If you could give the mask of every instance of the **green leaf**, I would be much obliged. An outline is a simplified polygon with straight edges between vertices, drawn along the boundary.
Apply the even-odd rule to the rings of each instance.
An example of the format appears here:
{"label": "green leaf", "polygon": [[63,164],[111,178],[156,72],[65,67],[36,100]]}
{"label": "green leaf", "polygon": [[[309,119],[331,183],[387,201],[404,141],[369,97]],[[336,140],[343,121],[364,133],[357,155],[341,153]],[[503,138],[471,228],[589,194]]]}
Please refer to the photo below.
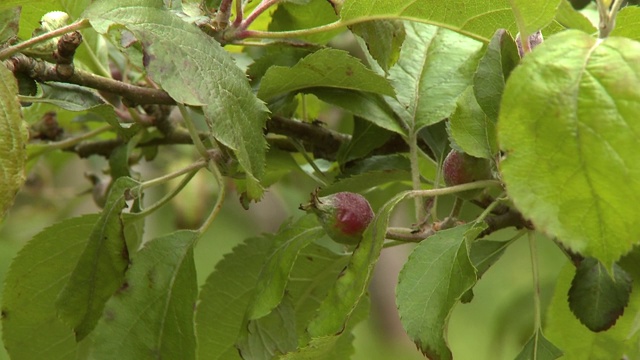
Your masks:
{"label": "green leaf", "polygon": [[473,266],[476,267],[478,280],[494,263],[496,263],[504,253],[506,249],[510,244],[511,242],[483,240],[477,240],[472,243],[469,256]]}
{"label": "green leaf", "polygon": [[396,91],[397,99],[387,98],[389,103],[409,129],[416,131],[425,126],[436,123],[451,115],[455,109],[457,97],[470,85],[478,60],[482,43],[445,29],[435,26],[405,22],[406,36],[398,61],[389,71],[389,78]]}
{"label": "green leaf", "polygon": [[294,352],[289,353],[279,358],[281,360],[315,360],[327,358],[334,348],[341,337],[339,336],[326,336],[324,337],[317,337],[312,339],[308,345]]}
{"label": "green leaf", "polygon": [[13,203],[16,194],[23,184],[25,180],[25,176],[24,172],[26,157],[26,143],[28,139],[28,132],[25,124],[23,121],[19,103],[17,98],[18,92],[18,88],[16,80],[13,75],[4,65],[0,65],[0,219],[4,218],[4,216]]}
{"label": "green leaf", "polygon": [[621,267],[614,263],[613,268],[613,277],[607,271],[603,264],[593,258],[586,258],[578,266],[568,293],[569,307],[576,316],[586,327],[595,332],[604,331],[612,327],[623,313],[625,308],[628,304],[632,287],[632,279]]}
{"label": "green leaf", "polygon": [[[284,360],[321,360],[350,359],[354,353],[354,348],[353,344],[354,336],[352,332],[353,327],[368,316],[370,304],[366,295],[361,300],[354,312],[346,329],[342,333],[331,336],[311,338],[304,346],[300,346],[297,350],[280,357],[277,359]],[[337,274],[331,273],[332,276]]]}
{"label": "green leaf", "polygon": [[60,6],[57,2],[53,2],[49,0],[35,0],[27,2],[20,0],[3,0],[0,4],[0,10],[8,9],[17,7],[21,7],[21,11],[19,31],[19,37],[25,39],[30,37],[33,30],[38,27],[41,16],[48,12],[56,10],[60,10]]}
{"label": "green leaf", "polygon": [[495,33],[487,47],[486,52],[480,60],[473,81],[473,87],[476,100],[479,105],[487,116],[495,123],[498,118],[500,104],[506,80],[511,72],[518,64],[520,60],[516,43],[506,30],[500,29]]}
{"label": "green leaf", "polygon": [[162,3],[152,0],[129,0],[122,2],[94,2],[87,10],[84,15],[98,32],[106,33],[110,26],[117,24],[126,26],[145,47],[148,62],[146,68],[151,77],[178,102],[189,105],[202,106],[213,137],[226,146],[233,150],[246,174],[248,196],[252,199],[260,199],[263,190],[259,183],[264,172],[266,145],[263,130],[267,115],[265,106],[253,93],[246,77],[236,65],[231,56],[212,38],[205,34],[196,27],[183,21],[176,15],[162,8]]}
{"label": "green leaf", "polygon": [[321,304],[314,318],[309,325],[307,329],[312,338],[321,338],[339,334],[344,331],[351,316],[366,292],[376,263],[379,257],[384,242],[391,210],[409,194],[405,192],[397,195],[386,203],[378,212],[364,233],[361,241],[352,254],[349,264],[340,274],[334,286]]}
{"label": "green leaf", "polygon": [[628,6],[624,8],[617,14],[615,26],[613,30],[610,34],[612,36],[621,36],[629,38],[640,42],[640,7],[636,6]]}
{"label": "green leaf", "polygon": [[397,304],[402,323],[409,336],[426,356],[434,360],[454,358],[446,343],[446,332],[448,320],[454,306],[461,298],[477,282],[476,271],[469,258],[469,240],[473,240],[482,230],[482,226],[470,223],[440,231],[419,244],[412,252],[400,273],[396,293]]}
{"label": "green leaf", "polygon": [[59,319],[54,305],[56,297],[66,283],[86,245],[93,227],[99,219],[96,213],[75,218],[67,219],[44,230],[27,243],[12,262],[4,284],[2,310],[3,343],[12,359],[66,359],[75,358],[76,343],[72,328]]}
{"label": "green leaf", "polygon": [[322,87],[367,91],[393,96],[394,90],[386,79],[370,70],[358,59],[341,50],[327,48],[315,52],[303,58],[293,67],[272,66],[263,76],[258,94],[261,99],[267,100],[282,94],[307,88]]}
{"label": "green leaf", "polygon": [[403,125],[399,120],[394,112],[381,95],[367,92],[355,91],[339,89],[319,88],[313,88],[307,90],[316,96],[321,100],[325,102],[339,107],[350,112],[355,116],[365,119],[382,128],[401,134],[405,134],[407,132],[403,129]]}
{"label": "green leaf", "polygon": [[405,33],[403,23],[397,20],[376,20],[353,25],[350,29],[355,34],[363,38],[368,50],[371,55],[385,72],[396,62],[399,55],[399,52],[405,37]]}
{"label": "green leaf", "polygon": [[120,288],[106,304],[104,310],[104,315],[96,327],[91,356],[92,359],[144,359],[151,358],[184,359],[195,359],[196,344],[193,324],[194,308],[198,292],[193,254],[193,245],[200,235],[197,231],[178,231],[150,241],[132,257],[132,263]]}
{"label": "green leaf", "polygon": [[41,83],[42,94],[37,97],[26,97],[26,101],[35,100],[55,105],[67,110],[74,111],[82,111],[95,107],[104,103],[94,92],[84,87],[72,84],[58,83]]}
{"label": "green leaf", "polygon": [[412,0],[387,0],[383,2],[373,2],[365,0],[345,0],[340,14],[342,21],[355,22],[384,18],[391,19],[406,19],[425,22],[459,32],[487,43],[497,28],[506,28],[515,34],[516,30],[509,0],[480,1],[474,0],[463,0],[449,1],[427,0],[418,1]]}
{"label": "green leaf", "polygon": [[[300,30],[325,25],[338,20],[338,19],[330,3],[325,0],[309,0],[307,4],[297,4],[290,2],[283,3],[278,6],[271,17],[271,22],[268,27],[268,31],[283,31]],[[326,31],[316,34],[301,36],[300,38],[308,42],[317,43],[326,43],[336,35],[345,30],[343,28],[331,31]]]}
{"label": "green leaf", "polygon": [[329,194],[343,191],[356,192],[364,192],[364,191],[391,183],[405,181],[410,183],[411,177],[410,171],[407,169],[388,169],[386,170],[382,170],[368,171],[341,179],[330,185],[322,189],[321,193],[323,196]]}
{"label": "green leaf", "polygon": [[569,30],[551,37],[523,59],[522,65],[515,69],[507,81],[498,124],[498,138],[506,157],[501,164],[502,177],[511,198],[525,217],[531,219],[537,229],[557,238],[566,246],[588,257],[596,257],[608,268],[640,239],[636,204],[640,202],[640,154],[635,149],[640,139],[640,107],[635,105],[640,102],[636,79],[640,76],[640,43],[623,38],[609,38],[601,41],[579,31]]}
{"label": "green leaf", "polygon": [[240,333],[243,323],[244,316],[252,296],[256,282],[265,259],[268,255],[272,245],[268,238],[248,239],[245,243],[234,248],[232,253],[226,255],[216,266],[215,270],[207,279],[200,292],[196,313],[197,352],[200,359],[215,359],[226,360],[241,359],[235,346],[236,340]]}
{"label": "green leaf", "polygon": [[61,318],[74,329],[77,340],[81,340],[92,331],[101,316],[105,303],[122,284],[125,271],[129,263],[129,255],[124,236],[121,213],[126,205],[125,201],[130,189],[139,184],[131,178],[121,177],[111,187],[104,209],[92,231],[87,244],[70,277],[56,300],[56,307]]}
{"label": "green leaf", "polygon": [[534,335],[529,340],[515,360],[555,360],[563,355],[562,351],[559,349],[543,336],[542,331],[538,329]]}
{"label": "green leaf", "polygon": [[359,117],[354,117],[354,123],[351,138],[345,145],[341,146],[337,156],[337,161],[342,165],[353,160],[364,158],[376,149],[382,146],[392,137],[393,133]]}
{"label": "green leaf", "polygon": [[296,311],[296,330],[300,338],[304,337],[306,327],[315,314],[323,299],[332,288],[336,279],[349,261],[349,256],[337,254],[320,245],[315,244],[311,244],[302,250],[299,255],[291,273],[291,277],[287,286],[287,293],[293,300]]}
{"label": "green leaf", "polygon": [[432,152],[437,162],[441,163],[451,149],[445,122],[439,122],[432,125],[422,128],[418,133],[419,138],[424,141]]}
{"label": "green leaf", "polygon": [[525,32],[527,36],[532,34],[548,25],[555,17],[558,8],[562,0],[510,0],[515,18],[519,28],[520,32]]}
{"label": "green leaf", "polygon": [[19,27],[20,12],[20,6],[15,8],[11,9],[0,10],[0,43],[4,43],[12,38],[17,35]]}
{"label": "green leaf", "polygon": [[448,123],[450,136],[457,147],[464,152],[470,155],[481,158],[493,159],[498,150],[496,135],[495,122],[490,119],[481,109],[476,100],[472,87],[468,87],[463,93],[458,100],[455,112],[452,114]]}
{"label": "green leaf", "polygon": [[289,297],[285,297],[272,312],[267,315],[256,320],[250,320],[243,331],[237,345],[243,359],[260,360],[270,360],[277,354],[281,354],[295,350],[298,344],[298,340],[296,334],[296,327],[295,310]]}
{"label": "green leaf", "polygon": [[[593,332],[579,322],[568,306],[567,295],[576,272],[573,264],[568,262],[559,274],[553,297],[546,314],[545,336],[565,353],[563,359],[572,360],[595,359],[621,359],[624,355],[628,355],[630,360],[638,357],[638,342],[640,338],[638,333],[634,331],[637,325],[637,315],[640,308],[640,293],[637,288],[632,292],[628,307],[625,309],[625,313],[612,328],[606,331],[597,333]],[[638,273],[632,273],[635,286],[640,280]],[[633,262],[636,267],[638,258]]]}
{"label": "green leaf", "polygon": [[[499,260],[504,253],[506,249],[510,244],[510,242],[483,240],[478,240],[473,242],[470,248],[469,257],[471,262],[476,270],[476,276],[478,280],[483,276],[485,272]],[[474,297],[473,289],[469,289],[462,296],[460,300],[463,303],[468,303],[472,301]]]}
{"label": "green leaf", "polygon": [[247,313],[248,319],[257,319],[266,315],[279,304],[284,295],[289,276],[300,251],[312,242],[322,237],[325,233],[313,215],[309,214],[290,224],[285,224],[272,239],[275,246],[266,259],[258,278],[254,298],[250,304]]}
{"label": "green leaf", "polygon": [[[563,0],[558,8],[556,16],[556,20],[560,25],[564,27],[583,31],[587,33],[592,34],[597,31],[591,22],[580,12],[573,8],[569,0]],[[619,16],[618,18],[617,22],[619,22]],[[616,28],[619,26],[616,24]]]}
{"label": "green leaf", "polygon": [[318,49],[312,48],[300,48],[288,46],[281,44],[272,44],[274,45],[267,46],[263,55],[258,58],[248,66],[246,73],[249,78],[254,89],[257,91],[262,78],[267,71],[273,66],[292,67],[301,59]]}

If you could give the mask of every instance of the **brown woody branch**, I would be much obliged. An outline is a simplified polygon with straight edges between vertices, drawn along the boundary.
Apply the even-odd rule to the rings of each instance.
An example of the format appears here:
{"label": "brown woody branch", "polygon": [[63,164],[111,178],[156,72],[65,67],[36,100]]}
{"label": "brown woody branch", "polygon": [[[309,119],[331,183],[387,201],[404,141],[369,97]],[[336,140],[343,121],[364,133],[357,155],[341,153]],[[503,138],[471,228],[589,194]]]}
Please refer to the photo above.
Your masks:
{"label": "brown woody branch", "polygon": [[41,82],[45,82],[49,81],[69,83],[87,87],[121,96],[136,104],[143,105],[148,104],[175,105],[176,103],[166,92],[162,90],[133,85],[112,79],[95,75],[88,72],[76,69],[70,74],[66,71],[67,67],[61,67],[56,64],[48,63],[44,61],[31,58],[21,54],[18,54],[5,61],[6,66],[15,73],[23,73],[35,80]]}

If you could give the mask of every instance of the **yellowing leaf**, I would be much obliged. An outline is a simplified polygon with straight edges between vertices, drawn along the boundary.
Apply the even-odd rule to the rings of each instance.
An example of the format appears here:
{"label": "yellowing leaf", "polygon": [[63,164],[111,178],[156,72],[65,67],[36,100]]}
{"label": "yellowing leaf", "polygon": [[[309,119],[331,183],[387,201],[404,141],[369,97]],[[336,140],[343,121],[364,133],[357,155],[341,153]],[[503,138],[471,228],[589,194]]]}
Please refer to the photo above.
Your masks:
{"label": "yellowing leaf", "polygon": [[0,219],[2,219],[8,209],[13,203],[15,195],[25,181],[24,171],[26,156],[26,142],[28,138],[28,133],[21,114],[20,105],[17,99],[18,89],[16,81],[11,71],[10,72],[3,64],[0,68]]}

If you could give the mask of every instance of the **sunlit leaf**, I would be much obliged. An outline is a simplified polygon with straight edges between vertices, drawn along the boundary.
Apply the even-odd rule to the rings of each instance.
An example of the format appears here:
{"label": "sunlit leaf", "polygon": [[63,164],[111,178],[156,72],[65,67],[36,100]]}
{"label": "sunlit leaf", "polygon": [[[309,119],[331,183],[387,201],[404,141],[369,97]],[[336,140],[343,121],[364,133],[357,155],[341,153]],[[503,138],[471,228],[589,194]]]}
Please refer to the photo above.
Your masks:
{"label": "sunlit leaf", "polygon": [[407,19],[420,21],[440,26],[469,35],[487,43],[497,28],[504,28],[516,33],[514,20],[509,0],[494,0],[490,1],[464,0],[449,1],[429,0],[416,1],[412,0],[388,0],[382,1],[354,0],[345,0],[340,14],[343,21],[362,21],[381,18],[394,19]]}
{"label": "sunlit leaf", "polygon": [[[290,1],[286,1],[279,5],[273,13],[268,29],[270,31],[285,31],[305,29],[324,25],[339,20],[329,2],[325,0],[305,0],[303,4],[302,1],[296,0],[295,3]],[[300,38],[308,42],[325,43],[345,29],[337,29],[332,31],[325,31],[320,33],[301,36]]]}
{"label": "sunlit leaf", "polygon": [[501,163],[502,174],[508,193],[524,216],[532,220],[537,229],[547,233],[575,251],[600,260],[608,267],[640,240],[640,229],[637,225],[638,209],[635,204],[640,202],[640,153],[635,150],[640,139],[640,106],[640,95],[636,80],[640,75],[640,43],[623,38],[596,39],[582,32],[568,30],[551,37],[524,58],[523,64],[514,70],[508,80],[501,106],[498,128],[501,149],[505,152],[506,157]]}
{"label": "sunlit leaf", "polygon": [[526,32],[527,36],[547,26],[554,18],[558,8],[562,0],[510,0],[516,21],[522,21],[518,25],[524,27],[519,31]]}
{"label": "sunlit leaf", "polygon": [[[570,0],[563,0],[558,8],[556,15],[556,21],[565,28],[569,28],[583,31],[587,33],[595,33],[596,29],[590,21],[580,12],[574,9],[569,1]],[[589,4],[592,0],[588,0]]]}
{"label": "sunlit leaf", "polygon": [[627,37],[636,41],[640,41],[640,7],[636,6],[627,6],[620,11],[616,17],[616,23],[614,28],[610,35],[613,36],[620,36]]}

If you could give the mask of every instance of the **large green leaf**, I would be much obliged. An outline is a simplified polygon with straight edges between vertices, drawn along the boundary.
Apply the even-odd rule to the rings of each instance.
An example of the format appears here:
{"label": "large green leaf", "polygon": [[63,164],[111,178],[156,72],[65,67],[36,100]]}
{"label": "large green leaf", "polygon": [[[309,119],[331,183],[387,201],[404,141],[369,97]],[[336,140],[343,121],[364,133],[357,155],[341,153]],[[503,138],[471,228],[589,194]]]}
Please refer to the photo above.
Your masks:
{"label": "large green leaf", "polygon": [[315,317],[311,322],[307,329],[312,338],[322,338],[339,334],[345,329],[351,316],[366,292],[376,263],[379,257],[385,238],[390,215],[394,207],[407,196],[406,192],[397,195],[386,203],[378,212],[365,231],[362,239],[352,254],[349,264],[340,274],[335,284],[321,304]]}
{"label": "large green leaf", "polygon": [[409,129],[415,132],[425,126],[436,123],[446,118],[455,110],[457,97],[472,83],[473,75],[478,63],[482,43],[468,38],[454,32],[436,26],[405,22],[406,37],[402,47],[398,61],[389,71],[389,78],[396,91],[397,99],[388,98],[389,103]]}
{"label": "large green leaf", "polygon": [[[628,359],[635,359],[639,357],[638,348],[639,334],[637,330],[637,315],[640,308],[640,292],[636,287],[631,294],[629,304],[624,314],[611,329],[597,333],[593,332],[579,322],[568,306],[567,295],[576,272],[575,266],[571,263],[567,263],[559,275],[553,297],[546,314],[545,336],[565,353],[562,359],[571,360],[596,359],[622,359],[624,354],[628,355]],[[633,275],[635,285],[640,279],[636,271]],[[633,264],[636,268],[640,263],[636,257]]]}
{"label": "large green leaf", "polygon": [[514,34],[516,28],[509,0],[490,0],[486,1],[470,0],[454,0],[450,1],[428,0],[417,1],[413,0],[390,0],[380,1],[358,0],[345,0],[340,14],[343,21],[356,22],[384,18],[391,19],[400,18],[420,21],[444,27],[481,40],[488,42],[497,28],[507,28]]}
{"label": "large green leaf", "polygon": [[95,335],[91,339],[93,343],[91,359],[143,359],[156,358],[179,359],[195,359],[196,345],[193,322],[197,293],[197,285],[193,252],[193,246],[200,234],[193,231],[179,231],[150,241],[132,257],[132,263],[120,288],[106,304],[103,317],[95,328]]}
{"label": "large green leaf", "polygon": [[17,98],[18,92],[18,88],[16,80],[12,73],[3,64],[0,67],[0,219],[3,218],[6,212],[12,205],[16,194],[24,182],[25,178],[24,170],[26,157],[26,145],[28,134],[26,126],[23,121],[20,109],[20,104]]}
{"label": "large green leaf", "polygon": [[86,245],[93,228],[99,218],[96,213],[66,220],[45,229],[28,242],[12,262],[4,284],[2,310],[3,343],[12,359],[18,360],[43,359],[66,359],[75,358],[76,343],[72,328],[59,319],[54,305],[56,298],[69,278]]}
{"label": "large green leaf", "polygon": [[453,355],[447,345],[446,338],[447,323],[454,306],[468,290],[470,290],[477,280],[476,271],[469,257],[469,240],[473,240],[482,230],[482,226],[471,223],[440,231],[419,244],[412,252],[400,273],[396,293],[396,299],[402,323],[409,336],[424,354],[433,360],[452,359]]}
{"label": "large green leaf", "polygon": [[274,248],[268,256],[258,278],[255,288],[255,296],[248,309],[247,313],[248,319],[256,319],[265,316],[279,304],[284,294],[291,271],[300,251],[312,242],[326,234],[313,215],[309,214],[290,224],[285,224],[273,238]]}
{"label": "large green leaf", "polygon": [[510,0],[515,18],[518,23],[521,32],[526,32],[527,36],[547,26],[554,18],[558,8],[562,0]]}
{"label": "large green leaf", "polygon": [[74,329],[77,339],[81,340],[92,331],[101,316],[104,305],[108,300],[122,284],[126,268],[129,264],[129,252],[127,247],[123,230],[124,226],[121,212],[125,208],[127,193],[139,183],[130,178],[120,177],[112,186],[109,192],[106,204],[90,235],[88,242],[79,259],[69,279],[60,293],[56,301],[56,306],[62,319]]}
{"label": "large green leaf", "polygon": [[508,80],[501,107],[498,128],[501,149],[505,152],[506,157],[501,164],[502,175],[509,194],[520,211],[533,222],[537,229],[547,233],[575,251],[600,260],[608,267],[640,240],[640,229],[637,225],[639,213],[636,204],[640,202],[640,152],[636,151],[640,136],[640,93],[636,82],[640,74],[640,43],[623,38],[596,39],[582,32],[569,30],[553,36],[524,58],[523,64],[514,70]]}
{"label": "large green leaf", "polygon": [[373,92],[393,96],[394,90],[386,79],[370,70],[358,59],[341,50],[327,48],[315,52],[303,58],[293,67],[274,66],[268,69],[261,81],[258,97],[267,100],[283,93],[314,87],[328,87]]}
{"label": "large green leaf", "polygon": [[266,119],[266,107],[253,93],[246,77],[236,65],[230,55],[212,38],[206,35],[196,27],[183,21],[171,12],[162,8],[162,2],[151,0],[129,0],[125,1],[103,1],[93,3],[84,14],[98,32],[105,33],[114,24],[126,26],[145,47],[147,61],[146,66],[151,77],[178,102],[202,107],[214,138],[233,150],[246,173],[248,194],[251,199],[259,199],[263,191],[258,182],[264,173],[266,144],[263,134],[263,129]]}

